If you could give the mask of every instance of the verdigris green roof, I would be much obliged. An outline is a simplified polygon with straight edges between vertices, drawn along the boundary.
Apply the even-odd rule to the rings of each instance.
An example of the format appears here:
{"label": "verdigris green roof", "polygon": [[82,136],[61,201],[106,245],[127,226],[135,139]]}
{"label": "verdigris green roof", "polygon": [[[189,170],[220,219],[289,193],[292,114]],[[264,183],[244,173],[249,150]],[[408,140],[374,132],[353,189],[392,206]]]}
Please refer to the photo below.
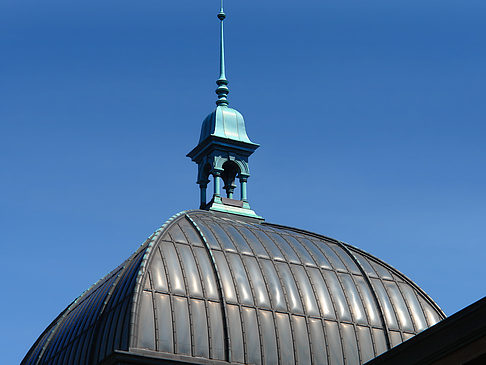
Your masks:
{"label": "verdigris green roof", "polygon": [[241,113],[234,109],[226,106],[220,105],[211,113],[206,117],[202,125],[199,144],[211,136],[223,138],[245,143],[252,143],[246,133],[245,122]]}

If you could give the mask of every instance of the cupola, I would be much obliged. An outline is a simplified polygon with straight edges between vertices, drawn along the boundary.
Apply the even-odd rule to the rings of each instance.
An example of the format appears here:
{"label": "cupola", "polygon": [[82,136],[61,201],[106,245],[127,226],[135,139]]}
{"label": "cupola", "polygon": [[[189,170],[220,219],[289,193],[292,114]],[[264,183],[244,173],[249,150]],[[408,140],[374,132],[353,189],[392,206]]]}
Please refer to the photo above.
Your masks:
{"label": "cupola", "polygon": [[[200,209],[217,211],[241,215],[261,219],[250,207],[248,200],[247,181],[250,176],[249,163],[249,157],[260,146],[251,141],[246,132],[245,122],[241,113],[234,109],[229,107],[227,98],[229,91],[225,70],[224,27],[224,21],[226,17],[221,3],[221,9],[218,15],[220,22],[220,75],[217,81],[218,88],[215,90],[218,97],[216,109],[206,117],[202,124],[201,133],[198,145],[187,155],[198,165],[198,174],[197,183],[200,188]],[[207,203],[207,188],[210,180],[212,176],[214,191],[211,200]],[[238,179],[240,184],[240,191],[239,198],[235,196],[236,183]],[[221,197],[221,179],[226,195]]]}

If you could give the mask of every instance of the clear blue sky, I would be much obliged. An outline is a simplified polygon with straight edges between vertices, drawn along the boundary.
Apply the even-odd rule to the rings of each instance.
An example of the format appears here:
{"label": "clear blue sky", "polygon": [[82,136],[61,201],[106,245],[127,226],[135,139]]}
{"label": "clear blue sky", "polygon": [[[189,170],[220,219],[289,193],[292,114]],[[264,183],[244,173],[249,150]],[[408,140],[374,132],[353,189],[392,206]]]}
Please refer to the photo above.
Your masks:
{"label": "clear blue sky", "polygon": [[[253,208],[271,222],[307,229],[351,243],[383,259],[416,281],[449,315],[486,295],[486,268],[486,109],[486,2],[482,0],[329,0],[285,1],[227,0],[227,62],[231,104],[245,115],[249,137],[263,146],[252,156],[249,198]],[[202,120],[214,108],[218,42],[218,0],[126,1],[4,0],[0,2],[0,203],[2,299],[0,303],[2,364],[17,364],[46,326],[81,292],[128,257],[150,233],[178,211],[197,207],[196,166],[184,155],[196,145]]]}

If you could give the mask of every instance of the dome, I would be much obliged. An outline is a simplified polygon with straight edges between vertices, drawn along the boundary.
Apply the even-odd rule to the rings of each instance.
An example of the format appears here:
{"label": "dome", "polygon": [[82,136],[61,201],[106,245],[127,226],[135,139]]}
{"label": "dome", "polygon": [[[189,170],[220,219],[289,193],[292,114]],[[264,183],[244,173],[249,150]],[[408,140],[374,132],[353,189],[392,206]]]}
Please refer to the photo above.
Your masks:
{"label": "dome", "polygon": [[203,364],[362,364],[445,318],[439,307],[413,282],[392,267],[358,248],[318,234],[233,215],[209,211],[192,210],[177,214],[152,235],[129,259],[85,292],[54,320],[29,351],[21,364],[163,364],[173,362]]}
{"label": "dome", "polygon": [[220,104],[215,110],[206,117],[202,125],[199,143],[205,141],[209,136],[213,136],[240,142],[251,144],[253,144],[248,137],[246,132],[244,119],[241,113],[236,110]]}

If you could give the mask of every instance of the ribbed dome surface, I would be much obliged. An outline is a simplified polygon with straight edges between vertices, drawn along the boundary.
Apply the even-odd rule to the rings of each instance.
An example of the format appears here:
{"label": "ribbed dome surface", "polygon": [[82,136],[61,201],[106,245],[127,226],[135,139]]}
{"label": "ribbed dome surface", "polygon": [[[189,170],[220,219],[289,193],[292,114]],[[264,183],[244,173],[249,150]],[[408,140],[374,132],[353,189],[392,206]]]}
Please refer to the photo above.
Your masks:
{"label": "ribbed dome surface", "polygon": [[157,231],[123,264],[87,291],[65,310],[40,337],[24,359],[23,364],[95,364],[108,363],[115,353],[150,358],[153,364],[164,359],[195,363],[212,363],[281,364],[362,364],[444,318],[442,311],[424,292],[402,274],[376,258],[354,247],[320,235],[277,225],[247,222],[217,213],[195,210],[178,214]]}

